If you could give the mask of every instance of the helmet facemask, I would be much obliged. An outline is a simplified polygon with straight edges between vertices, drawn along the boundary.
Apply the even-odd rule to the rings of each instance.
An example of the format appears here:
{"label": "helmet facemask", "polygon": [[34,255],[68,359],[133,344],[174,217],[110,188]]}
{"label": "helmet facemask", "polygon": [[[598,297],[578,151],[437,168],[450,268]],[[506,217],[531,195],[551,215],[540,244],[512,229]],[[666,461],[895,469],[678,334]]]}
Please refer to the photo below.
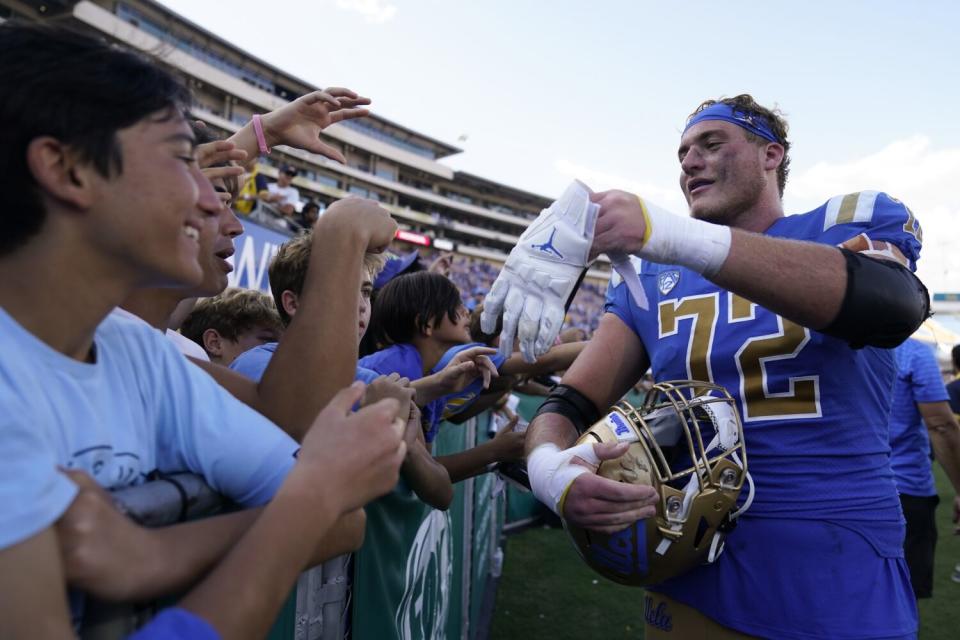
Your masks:
{"label": "helmet facemask", "polygon": [[[652,485],[660,496],[655,516],[635,523],[615,534],[605,534],[565,524],[580,554],[593,569],[616,582],[639,586],[657,583],[680,574],[701,563],[714,561],[723,549],[723,538],[752,499],[753,489],[749,476],[740,420],[732,397],[720,386],[705,382],[678,381],[655,384],[639,409],[623,401],[583,434],[577,442],[630,442],[629,450],[619,458],[601,462],[596,474],[616,481]],[[750,482],[750,493],[742,508],[734,510],[744,482]]]}

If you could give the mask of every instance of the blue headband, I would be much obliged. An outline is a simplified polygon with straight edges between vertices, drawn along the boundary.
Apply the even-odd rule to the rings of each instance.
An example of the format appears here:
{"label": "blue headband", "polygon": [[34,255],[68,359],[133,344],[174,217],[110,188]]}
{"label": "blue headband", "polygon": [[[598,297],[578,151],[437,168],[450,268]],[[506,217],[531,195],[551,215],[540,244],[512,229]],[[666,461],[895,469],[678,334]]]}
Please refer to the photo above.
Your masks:
{"label": "blue headband", "polygon": [[720,120],[729,122],[771,142],[780,143],[772,131],[766,119],[760,116],[750,114],[736,110],[729,105],[722,103],[716,103],[695,114],[688,122],[685,128],[684,133],[697,123],[709,120]]}

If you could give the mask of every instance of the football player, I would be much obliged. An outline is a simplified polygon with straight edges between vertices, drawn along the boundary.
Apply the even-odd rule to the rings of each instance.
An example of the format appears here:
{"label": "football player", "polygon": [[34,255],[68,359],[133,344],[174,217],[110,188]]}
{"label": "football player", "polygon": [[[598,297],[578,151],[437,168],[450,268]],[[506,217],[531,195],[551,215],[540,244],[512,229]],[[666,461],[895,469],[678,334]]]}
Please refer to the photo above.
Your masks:
{"label": "football player", "polygon": [[[660,498],[651,487],[612,482],[564,451],[652,366],[655,380],[699,379],[729,388],[742,416],[756,493],[751,509],[727,538],[725,552],[714,562],[656,585],[648,592],[645,637],[901,638],[917,634],[917,611],[902,550],[904,527],[890,464],[885,421],[896,371],[891,348],[905,340],[929,313],[927,290],[913,274],[921,245],[921,226],[902,202],[876,190],[840,195],[807,213],[786,216],[781,202],[789,167],[787,125],[779,113],[762,107],[749,95],[704,102],[689,118],[679,143],[680,185],[690,208],[690,217],[673,216],[632,193],[610,191],[589,196],[599,208],[591,238],[590,222],[568,229],[560,251],[570,253],[578,237],[594,256],[607,252],[622,273],[623,255],[630,254],[643,291],[615,276],[597,333],[531,422],[527,439],[528,466],[534,493],[570,523],[604,532],[619,531],[654,513]],[[505,324],[518,325],[520,342],[535,354],[548,342],[551,320],[537,315],[553,303],[515,294],[531,281],[551,282],[538,293],[547,296],[568,278],[546,257],[520,243],[487,298],[488,324],[503,310]],[[626,447],[597,444],[592,462],[621,456]]]}

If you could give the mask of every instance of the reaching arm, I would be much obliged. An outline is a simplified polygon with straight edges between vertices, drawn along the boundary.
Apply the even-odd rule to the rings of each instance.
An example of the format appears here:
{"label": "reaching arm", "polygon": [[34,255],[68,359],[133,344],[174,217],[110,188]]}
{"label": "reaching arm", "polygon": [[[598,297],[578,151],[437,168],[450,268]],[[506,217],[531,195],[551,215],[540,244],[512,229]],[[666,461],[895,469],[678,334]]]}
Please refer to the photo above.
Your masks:
{"label": "reaching arm", "polygon": [[420,499],[431,507],[442,510],[448,509],[453,498],[453,489],[451,479],[447,469],[432,456],[426,447],[420,422],[420,415],[418,409],[408,422],[405,438],[407,445],[407,455],[401,467],[401,474]]}
{"label": "reaching arm", "polygon": [[[611,406],[642,376],[649,366],[649,360],[641,342],[634,332],[615,315],[606,312],[602,317],[597,331],[563,377],[562,383],[573,387],[589,398],[598,409],[602,411]],[[528,453],[541,444],[552,443],[562,448],[568,448],[577,439],[577,431],[569,420],[557,414],[545,414],[534,418],[529,427],[526,449]]]}
{"label": "reaching arm", "polygon": [[0,550],[0,637],[15,640],[57,640],[73,638],[64,585],[63,569],[57,547],[57,537],[53,528],[49,527],[24,541]]}
{"label": "reaching arm", "polygon": [[[600,206],[591,253],[632,254],[656,263],[683,265],[702,274],[716,284],[801,325],[844,339],[856,347],[868,344],[887,348],[896,346],[909,336],[927,316],[929,302],[925,287],[907,269],[908,260],[894,244],[870,241],[868,232],[844,242],[843,249],[822,244],[775,237],[670,214],[624,191],[609,191],[591,196]],[[903,221],[896,224],[906,228],[913,216],[900,204],[891,205],[894,217],[902,213]]]}
{"label": "reaching arm", "polygon": [[362,384],[338,394],[317,419],[328,424],[323,428],[311,429],[304,441],[299,460],[274,499],[223,561],[181,601],[181,607],[204,619],[224,638],[262,638],[321,535],[328,530],[339,514],[354,510],[390,489],[397,482],[399,466],[405,454],[405,446],[401,438],[401,424],[395,419],[400,405],[393,400],[386,400],[351,415],[349,410],[362,394]]}
{"label": "reaching arm", "polygon": [[[465,409],[447,418],[448,421],[455,424],[461,424],[474,417],[500,404],[502,400],[509,395],[511,388],[506,388],[493,391],[488,391],[480,394],[478,398]],[[497,381],[504,380],[504,376],[501,376]]]}
{"label": "reaching arm", "polygon": [[[111,497],[84,472],[70,471],[69,475],[81,490],[70,507],[55,525],[67,583],[107,601],[143,601],[181,591],[193,584],[219,561],[255,521],[262,509],[253,509],[150,530],[138,525],[115,509]],[[362,510],[356,510],[339,518],[317,545],[310,559],[310,564],[316,564],[359,547],[363,539],[365,516]]]}
{"label": "reaching arm", "polygon": [[526,433],[513,431],[516,419],[502,427],[492,439],[474,447],[458,453],[445,456],[438,456],[437,461],[445,467],[449,473],[452,482],[457,482],[486,472],[489,465],[499,462],[522,460]]}
{"label": "reaching arm", "polygon": [[497,370],[488,356],[497,350],[486,347],[474,347],[460,352],[439,372],[424,377],[410,383],[416,392],[416,402],[418,406],[423,407],[435,400],[447,395],[458,393],[467,387],[478,377],[482,377],[484,390],[490,387],[491,381],[499,375]]}
{"label": "reaching arm", "polygon": [[337,202],[328,209],[314,230],[308,270],[297,311],[259,383],[217,364],[192,360],[234,396],[273,421],[296,440],[301,441],[316,415],[338,390],[350,384],[355,375],[358,349],[357,334],[360,271],[364,252],[385,248],[397,228],[387,212],[371,201],[352,198]]}
{"label": "reaching arm", "polygon": [[[953,512],[953,520],[955,524],[960,523],[960,426],[947,401],[940,402],[918,403],[918,408],[927,427],[933,452],[936,459],[944,469],[954,489],[955,494]],[[960,534],[960,526],[956,530]]]}
{"label": "reaching arm", "polygon": [[396,224],[387,212],[372,201],[353,198],[334,202],[319,220],[314,230],[308,271],[297,310],[259,384],[262,412],[283,428],[297,441],[301,441],[317,413],[339,390],[352,382],[356,371],[358,344],[357,336],[360,274],[364,252],[384,249],[388,245],[396,230]]}
{"label": "reaching arm", "polygon": [[520,353],[514,352],[499,368],[500,375],[524,375],[533,376],[546,374],[564,370],[570,367],[587,345],[588,341],[581,341],[556,345],[544,354],[538,357],[535,363],[525,362]]}
{"label": "reaching arm", "polygon": [[[319,139],[320,132],[331,124],[344,120],[367,116],[370,112],[362,105],[368,105],[371,101],[345,88],[329,88],[323,91],[314,91],[262,116],[261,120],[266,146],[286,145],[319,154],[342,163],[346,163],[341,153]],[[228,139],[238,149],[246,152],[247,168],[251,168],[260,152],[253,121],[244,126]]]}

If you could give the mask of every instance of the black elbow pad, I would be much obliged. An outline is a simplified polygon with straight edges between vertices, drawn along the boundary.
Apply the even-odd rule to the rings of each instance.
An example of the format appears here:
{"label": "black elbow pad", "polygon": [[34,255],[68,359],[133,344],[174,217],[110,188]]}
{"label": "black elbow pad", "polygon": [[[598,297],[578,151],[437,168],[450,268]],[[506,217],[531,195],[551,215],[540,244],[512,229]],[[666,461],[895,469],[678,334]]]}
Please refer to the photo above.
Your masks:
{"label": "black elbow pad", "polygon": [[822,329],[821,333],[844,340],[854,349],[870,346],[884,348],[893,348],[899,345],[917,330],[925,319],[929,317],[930,303],[928,291],[921,281],[908,269],[898,263],[887,260],[876,259],[841,248],[846,261],[847,277],[847,287],[840,311],[828,327]]}

